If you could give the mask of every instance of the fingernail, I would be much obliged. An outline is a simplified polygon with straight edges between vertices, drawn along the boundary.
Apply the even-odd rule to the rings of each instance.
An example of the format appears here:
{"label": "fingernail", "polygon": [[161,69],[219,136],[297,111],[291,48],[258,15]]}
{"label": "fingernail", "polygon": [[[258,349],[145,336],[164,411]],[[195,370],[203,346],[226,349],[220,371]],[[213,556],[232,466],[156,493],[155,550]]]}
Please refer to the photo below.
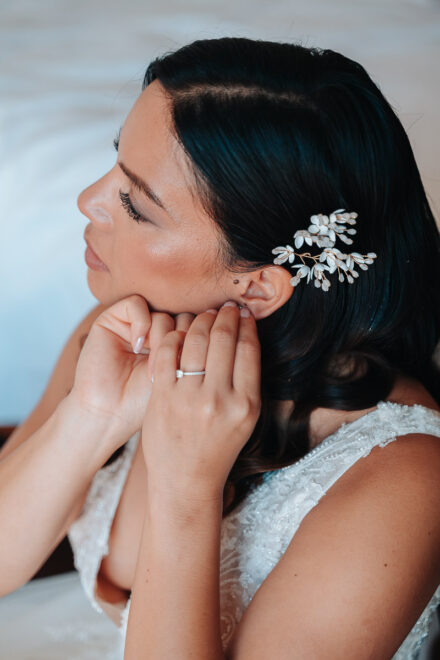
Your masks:
{"label": "fingernail", "polygon": [[226,301],[222,306],[222,307],[226,307],[229,306],[236,307],[237,305],[238,304],[234,301]]}
{"label": "fingernail", "polygon": [[135,354],[138,354],[142,348],[143,345],[145,340],[145,335],[143,336],[138,337],[134,346],[133,350]]}
{"label": "fingernail", "polygon": [[218,310],[213,308],[211,308],[205,311],[208,313],[210,313],[216,315],[218,312]]}
{"label": "fingernail", "polygon": [[243,306],[240,310],[240,316],[242,317],[246,317],[246,318],[250,317],[250,312],[248,308],[244,307]]}

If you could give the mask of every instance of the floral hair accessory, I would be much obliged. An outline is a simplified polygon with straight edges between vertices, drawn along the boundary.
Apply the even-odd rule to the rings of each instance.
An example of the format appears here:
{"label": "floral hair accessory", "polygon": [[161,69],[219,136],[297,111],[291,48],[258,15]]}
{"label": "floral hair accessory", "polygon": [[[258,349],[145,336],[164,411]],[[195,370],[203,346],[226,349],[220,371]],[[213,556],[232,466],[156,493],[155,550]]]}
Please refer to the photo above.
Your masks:
{"label": "floral hair accessory", "polygon": [[[339,209],[327,216],[320,213],[310,217],[311,223],[307,230],[297,230],[293,236],[295,248],[300,248],[304,242],[308,245],[316,244],[324,249],[320,254],[313,256],[308,253],[297,254],[292,246],[277,247],[272,250],[272,254],[279,255],[272,261],[276,264],[281,264],[288,260],[291,265],[298,255],[303,263],[292,266],[298,269],[296,275],[289,280],[293,287],[299,284],[301,278],[307,277],[307,284],[314,277],[314,285],[324,291],[328,291],[331,283],[325,276],[325,271],[332,273],[337,269],[339,282],[344,282],[344,274],[350,284],[360,275],[354,269],[356,264],[365,271],[377,256],[374,252],[370,252],[365,255],[355,252],[348,254],[343,253],[338,249],[333,247],[338,236],[345,244],[352,244],[353,240],[344,234],[356,234],[356,229],[349,228],[345,225],[356,225],[357,212],[344,212],[346,209]],[[312,258],[315,262],[311,268],[305,264],[303,257]]]}

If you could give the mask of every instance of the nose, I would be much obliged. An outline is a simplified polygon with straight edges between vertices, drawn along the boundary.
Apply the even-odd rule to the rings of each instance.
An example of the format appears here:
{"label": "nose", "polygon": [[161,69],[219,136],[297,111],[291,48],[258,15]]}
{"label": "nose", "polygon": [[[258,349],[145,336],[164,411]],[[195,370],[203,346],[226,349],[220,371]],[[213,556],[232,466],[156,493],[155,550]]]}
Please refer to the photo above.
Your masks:
{"label": "nose", "polygon": [[77,199],[77,205],[81,213],[90,219],[91,222],[98,224],[100,228],[110,227],[113,221],[112,210],[112,189],[106,175],[83,190],[79,195]]}

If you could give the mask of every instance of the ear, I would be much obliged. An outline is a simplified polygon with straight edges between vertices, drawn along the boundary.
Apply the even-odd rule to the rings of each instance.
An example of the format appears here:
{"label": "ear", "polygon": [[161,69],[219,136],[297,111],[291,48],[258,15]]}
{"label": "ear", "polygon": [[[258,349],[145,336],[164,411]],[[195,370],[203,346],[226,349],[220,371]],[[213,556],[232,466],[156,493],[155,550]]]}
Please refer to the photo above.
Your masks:
{"label": "ear", "polygon": [[242,304],[244,304],[249,308],[256,319],[265,318],[282,306],[291,296],[294,288],[289,281],[293,275],[284,268],[276,266],[268,266],[250,273],[243,274],[240,278],[240,283],[245,284],[246,288],[244,292],[241,296]]}

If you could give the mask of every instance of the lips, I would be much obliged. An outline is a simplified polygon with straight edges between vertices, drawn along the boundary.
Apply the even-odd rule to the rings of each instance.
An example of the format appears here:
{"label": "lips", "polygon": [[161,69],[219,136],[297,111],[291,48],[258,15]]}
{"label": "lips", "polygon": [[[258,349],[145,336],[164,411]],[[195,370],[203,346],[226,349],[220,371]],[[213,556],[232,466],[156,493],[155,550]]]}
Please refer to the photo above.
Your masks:
{"label": "lips", "polygon": [[103,262],[94,250],[84,235],[84,239],[87,245],[87,248],[85,254],[85,258],[87,265],[91,268],[95,270],[104,270],[108,271],[109,270],[105,263]]}

